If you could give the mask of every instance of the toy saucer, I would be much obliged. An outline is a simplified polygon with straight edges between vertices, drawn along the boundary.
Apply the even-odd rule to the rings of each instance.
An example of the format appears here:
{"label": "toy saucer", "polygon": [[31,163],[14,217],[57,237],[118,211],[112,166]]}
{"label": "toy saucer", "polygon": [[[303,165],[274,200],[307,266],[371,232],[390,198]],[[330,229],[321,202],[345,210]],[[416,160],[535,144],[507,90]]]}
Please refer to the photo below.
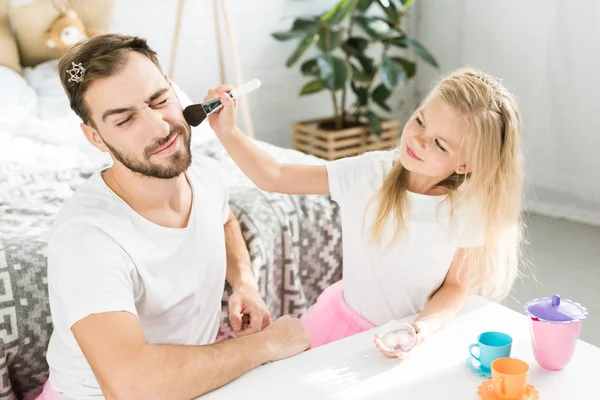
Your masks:
{"label": "toy saucer", "polygon": [[465,360],[465,363],[470,371],[480,376],[484,377],[491,378],[491,370],[487,370],[481,367],[481,364],[475,360],[471,357],[467,357]]}
{"label": "toy saucer", "polygon": [[[478,389],[478,394],[482,400],[504,400],[499,396],[494,391],[492,379],[482,382]],[[515,399],[509,399],[512,400],[539,400],[539,393],[537,389],[532,385],[527,385],[525,394],[521,398]]]}

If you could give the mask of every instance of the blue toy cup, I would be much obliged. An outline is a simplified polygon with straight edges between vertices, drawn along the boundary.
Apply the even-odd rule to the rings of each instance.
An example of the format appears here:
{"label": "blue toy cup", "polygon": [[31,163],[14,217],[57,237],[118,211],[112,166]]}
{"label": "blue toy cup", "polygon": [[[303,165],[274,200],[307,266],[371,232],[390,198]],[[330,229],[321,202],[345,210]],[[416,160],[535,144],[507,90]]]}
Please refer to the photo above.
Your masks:
{"label": "blue toy cup", "polygon": [[482,369],[490,371],[491,364],[495,359],[510,357],[512,344],[512,337],[502,332],[484,332],[478,336],[478,342],[470,345],[469,350],[470,356],[479,363]]}

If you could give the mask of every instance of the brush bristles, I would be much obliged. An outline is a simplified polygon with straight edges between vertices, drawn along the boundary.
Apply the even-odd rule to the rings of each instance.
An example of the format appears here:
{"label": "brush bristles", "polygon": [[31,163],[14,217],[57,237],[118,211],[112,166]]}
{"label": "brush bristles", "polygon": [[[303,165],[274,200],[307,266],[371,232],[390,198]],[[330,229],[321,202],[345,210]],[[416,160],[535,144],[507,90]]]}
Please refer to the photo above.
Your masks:
{"label": "brush bristles", "polygon": [[206,118],[206,114],[200,104],[194,104],[196,105],[191,105],[185,108],[183,112],[185,120],[192,126],[196,127]]}

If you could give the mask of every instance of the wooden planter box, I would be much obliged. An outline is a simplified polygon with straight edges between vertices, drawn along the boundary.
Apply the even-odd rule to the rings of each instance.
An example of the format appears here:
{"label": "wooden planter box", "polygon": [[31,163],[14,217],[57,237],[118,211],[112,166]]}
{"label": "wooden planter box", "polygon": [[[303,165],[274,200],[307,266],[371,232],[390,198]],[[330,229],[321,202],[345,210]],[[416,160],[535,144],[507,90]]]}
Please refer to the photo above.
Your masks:
{"label": "wooden planter box", "polygon": [[331,121],[330,117],[329,119],[319,119],[300,122],[293,124],[293,145],[295,149],[327,160],[334,160],[345,157],[358,155],[369,151],[391,149],[397,146],[398,141],[400,134],[400,122],[393,120],[386,120],[382,121],[382,127],[383,131],[380,137],[374,134],[369,126],[360,126],[338,131],[323,130],[318,128],[318,124],[324,122]]}

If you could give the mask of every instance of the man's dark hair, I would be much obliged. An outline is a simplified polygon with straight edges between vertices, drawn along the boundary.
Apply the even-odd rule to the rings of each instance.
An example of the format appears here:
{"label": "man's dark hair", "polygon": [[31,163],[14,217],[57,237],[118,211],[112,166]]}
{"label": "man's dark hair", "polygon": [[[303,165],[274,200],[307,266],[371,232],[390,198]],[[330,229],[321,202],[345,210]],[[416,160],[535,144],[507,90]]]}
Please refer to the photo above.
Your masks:
{"label": "man's dark hair", "polygon": [[[84,101],[84,95],[90,83],[96,80],[112,76],[118,73],[125,67],[129,52],[137,52],[147,57],[162,71],[155,52],[148,45],[145,39],[137,37],[117,34],[102,34],[77,43],[60,59],[58,70],[62,85],[69,99],[71,109],[81,118],[83,122],[95,127],[90,115],[90,111]],[[79,69],[79,65],[85,69],[84,73]]]}

